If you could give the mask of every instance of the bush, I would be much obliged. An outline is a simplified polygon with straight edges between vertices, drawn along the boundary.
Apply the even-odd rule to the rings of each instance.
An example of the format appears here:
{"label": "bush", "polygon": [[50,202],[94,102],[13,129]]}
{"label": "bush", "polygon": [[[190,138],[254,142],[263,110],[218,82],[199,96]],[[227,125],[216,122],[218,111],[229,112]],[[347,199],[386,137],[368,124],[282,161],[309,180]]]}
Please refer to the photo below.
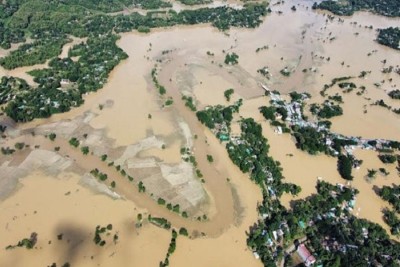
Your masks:
{"label": "bush", "polygon": [[229,102],[231,98],[231,96],[234,92],[234,89],[231,88],[229,89],[225,91],[224,90],[224,95],[227,101]]}
{"label": "bush", "polygon": [[179,234],[181,235],[188,236],[189,235],[187,229],[182,227],[182,228],[179,229]]}
{"label": "bush", "polygon": [[381,154],[379,155],[378,156],[378,157],[382,162],[386,164],[390,164],[396,162],[398,158],[399,157],[395,155],[385,154]]}
{"label": "bush", "polygon": [[54,141],[56,138],[56,134],[54,133],[50,133],[49,135],[49,139],[52,141]]}
{"label": "bush", "polygon": [[226,55],[224,63],[228,65],[234,65],[238,64],[238,61],[239,57],[236,53],[232,52],[234,53],[229,53]]}
{"label": "bush", "polygon": [[160,205],[165,205],[166,201],[164,199],[160,198],[158,198],[157,203]]}
{"label": "bush", "polygon": [[341,155],[338,158],[338,170],[341,177],[347,180],[353,180],[353,176],[351,175],[352,171],[352,161],[349,156]]}
{"label": "bush", "polygon": [[80,143],[78,139],[74,137],[69,140],[69,144],[74,147],[78,147]]}
{"label": "bush", "polygon": [[89,147],[88,146],[85,146],[81,147],[81,152],[85,155],[87,155],[89,152]]}
{"label": "bush", "polygon": [[139,26],[137,30],[139,31],[137,32],[144,33],[149,33],[150,32],[150,28],[145,26]]}
{"label": "bush", "polygon": [[19,142],[15,144],[15,148],[19,150],[22,150],[24,148],[25,144],[26,143],[20,142]]}

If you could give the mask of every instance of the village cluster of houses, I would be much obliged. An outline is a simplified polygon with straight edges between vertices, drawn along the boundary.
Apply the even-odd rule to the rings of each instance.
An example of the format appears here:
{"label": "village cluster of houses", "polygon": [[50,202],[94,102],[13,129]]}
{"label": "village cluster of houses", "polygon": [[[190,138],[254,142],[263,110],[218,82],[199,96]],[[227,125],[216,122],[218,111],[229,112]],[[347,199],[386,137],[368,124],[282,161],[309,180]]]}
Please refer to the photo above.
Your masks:
{"label": "village cluster of houses", "polygon": [[[337,155],[340,153],[333,148],[334,141],[332,141],[336,138],[344,140],[349,140],[355,144],[343,147],[348,154],[352,155],[355,149],[360,149],[377,150],[387,148],[390,141],[382,139],[366,139],[359,137],[347,137],[340,134],[330,132],[324,125],[319,125],[318,123],[305,120],[303,116],[301,108],[302,104],[303,103],[295,101],[288,103],[284,99],[283,100],[279,94],[275,93],[266,87],[265,85],[261,84],[262,88],[267,92],[269,96],[272,101],[271,102],[276,108],[283,107],[287,112],[287,116],[286,120],[290,126],[295,125],[302,127],[311,127],[315,129],[320,132],[323,131],[325,134],[325,143],[330,151],[335,155]],[[282,134],[282,128],[283,127],[279,126],[275,128],[275,133]],[[275,115],[276,119],[280,119],[283,117],[277,113]],[[306,100],[308,96],[304,94],[302,100]],[[354,166],[356,168],[360,166]]]}

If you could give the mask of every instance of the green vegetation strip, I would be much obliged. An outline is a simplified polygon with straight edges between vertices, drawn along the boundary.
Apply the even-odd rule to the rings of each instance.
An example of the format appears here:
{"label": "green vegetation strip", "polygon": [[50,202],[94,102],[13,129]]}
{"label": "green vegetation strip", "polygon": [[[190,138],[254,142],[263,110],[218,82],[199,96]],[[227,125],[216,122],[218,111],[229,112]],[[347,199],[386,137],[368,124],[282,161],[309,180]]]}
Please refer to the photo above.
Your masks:
{"label": "green vegetation strip", "polygon": [[317,8],[330,11],[337,15],[345,16],[349,16],[353,15],[356,11],[369,11],[377,14],[386,16],[391,17],[400,17],[400,2],[397,0],[378,0],[380,1],[372,0],[329,0],[327,1],[323,1],[319,4],[315,3],[313,6],[313,10]]}
{"label": "green vegetation strip", "polygon": [[[213,8],[206,7],[190,10],[184,10],[178,13],[172,10],[148,12],[145,16],[135,12],[128,15],[110,15],[106,13],[121,11],[133,2],[126,0],[101,0],[43,1],[27,0],[25,1],[6,1],[0,8],[0,45],[4,48],[9,48],[11,44],[25,42],[27,37],[31,38],[31,42],[23,44],[8,55],[0,59],[0,63],[4,68],[9,69],[43,63],[49,60],[49,67],[44,69],[36,70],[30,72],[38,86],[32,87],[22,80],[10,77],[3,78],[0,87],[0,103],[5,105],[5,113],[15,121],[24,122],[39,118],[45,118],[57,113],[61,113],[83,104],[83,94],[101,89],[108,79],[109,74],[119,62],[127,58],[127,54],[116,45],[118,38],[117,33],[135,30],[146,32],[153,28],[181,25],[190,25],[204,23],[209,23],[221,30],[226,30],[232,27],[255,28],[262,22],[261,18],[267,14],[267,3],[253,3],[245,4],[240,10],[225,6]],[[63,45],[69,40],[69,36],[88,39],[72,47],[67,58],[57,58]],[[147,4],[158,1],[139,1],[135,4]],[[165,106],[172,105],[172,99],[166,99]]]}

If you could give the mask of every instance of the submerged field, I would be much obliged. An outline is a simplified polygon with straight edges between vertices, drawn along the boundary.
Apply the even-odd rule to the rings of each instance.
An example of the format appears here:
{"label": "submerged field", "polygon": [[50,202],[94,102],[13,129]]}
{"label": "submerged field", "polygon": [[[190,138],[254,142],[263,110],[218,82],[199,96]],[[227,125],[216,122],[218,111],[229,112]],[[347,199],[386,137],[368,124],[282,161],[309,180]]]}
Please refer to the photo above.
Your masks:
{"label": "submerged field", "polygon": [[[190,104],[199,110],[218,105],[227,106],[243,98],[243,104],[233,118],[231,128],[232,135],[240,135],[240,118],[252,118],[262,126],[262,135],[268,139],[270,155],[281,164],[284,181],[301,186],[302,190],[298,195],[283,194],[280,201],[288,210],[295,199],[306,198],[315,193],[318,178],[331,183],[349,184],[359,191],[352,214],[379,224],[390,234],[390,228],[383,219],[382,209],[391,207],[376,194],[377,189],[385,185],[399,184],[399,173],[396,164],[383,164],[377,157],[378,151],[355,149],[353,155],[364,162],[359,169],[353,169],[354,179],[350,182],[342,179],[337,170],[337,158],[323,154],[311,155],[297,148],[293,135],[276,133],[277,127],[271,125],[259,111],[259,107],[269,105],[270,97],[266,96],[262,85],[279,92],[285,100],[292,91],[310,93],[303,112],[312,120],[318,119],[308,109],[312,103],[322,104],[327,97],[319,92],[335,78],[350,76],[357,88],[346,91],[336,85],[325,90],[328,96],[341,96],[343,115],[331,118],[331,131],[347,136],[400,141],[400,115],[392,111],[400,108],[400,102],[387,95],[400,86],[399,51],[376,43],[377,28],[399,27],[400,20],[363,12],[347,17],[331,17],[330,13],[311,9],[313,1],[271,1],[271,12],[256,29],[235,28],[222,32],[208,24],[179,26],[152,29],[149,33],[125,32],[116,44],[129,56],[113,69],[102,89],[84,95],[84,104],[64,113],[24,123],[15,123],[3,113],[0,118],[1,125],[7,126],[0,144],[4,148],[22,144],[13,154],[0,156],[0,222],[1,230],[0,249],[12,245],[36,232],[39,238],[34,249],[17,248],[0,252],[0,266],[25,266],[34,262],[34,266],[62,265],[68,263],[72,266],[158,266],[165,258],[171,242],[171,231],[150,218],[165,218],[175,230],[186,229],[189,235],[181,234],[176,238],[176,248],[169,257],[169,266],[263,266],[262,262],[254,257],[246,242],[247,235],[260,217],[256,207],[264,200],[260,188],[231,161],[224,144],[207,128],[199,122]],[[46,67],[48,63],[0,71],[0,75],[24,78],[31,86],[35,83],[27,71]],[[105,226],[112,223],[112,230],[102,235],[106,243],[102,247],[93,242],[97,225]],[[383,168],[390,174],[367,179],[368,170]],[[63,48],[60,57],[66,57],[71,47],[86,39],[72,39]],[[238,54],[238,65],[225,64],[226,54]],[[210,7],[226,4],[240,6],[240,2],[213,2]],[[235,89],[229,103],[223,93],[230,88]],[[373,104],[381,100],[391,108]],[[183,5],[174,2],[173,8],[178,9]],[[75,137],[79,147],[70,145]],[[381,71],[392,66],[393,72]],[[7,55],[8,50],[2,50],[1,55]],[[133,12],[128,9],[121,13]]]}

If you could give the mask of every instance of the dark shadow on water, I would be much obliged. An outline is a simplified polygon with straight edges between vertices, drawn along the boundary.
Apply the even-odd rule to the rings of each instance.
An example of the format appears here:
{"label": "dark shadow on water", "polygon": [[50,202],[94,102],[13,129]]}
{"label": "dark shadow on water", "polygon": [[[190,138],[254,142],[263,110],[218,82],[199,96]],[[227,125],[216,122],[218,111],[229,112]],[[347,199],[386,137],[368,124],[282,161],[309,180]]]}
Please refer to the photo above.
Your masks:
{"label": "dark shadow on water", "polygon": [[[57,251],[56,255],[59,254],[59,263],[62,264],[68,262],[73,266],[77,258],[78,252],[84,248],[89,245],[91,234],[92,236],[92,231],[88,229],[85,229],[73,223],[64,223],[59,225],[55,228],[54,235],[53,243],[58,243],[61,245],[57,247]],[[57,237],[58,235],[62,235],[62,239],[60,241]]]}

